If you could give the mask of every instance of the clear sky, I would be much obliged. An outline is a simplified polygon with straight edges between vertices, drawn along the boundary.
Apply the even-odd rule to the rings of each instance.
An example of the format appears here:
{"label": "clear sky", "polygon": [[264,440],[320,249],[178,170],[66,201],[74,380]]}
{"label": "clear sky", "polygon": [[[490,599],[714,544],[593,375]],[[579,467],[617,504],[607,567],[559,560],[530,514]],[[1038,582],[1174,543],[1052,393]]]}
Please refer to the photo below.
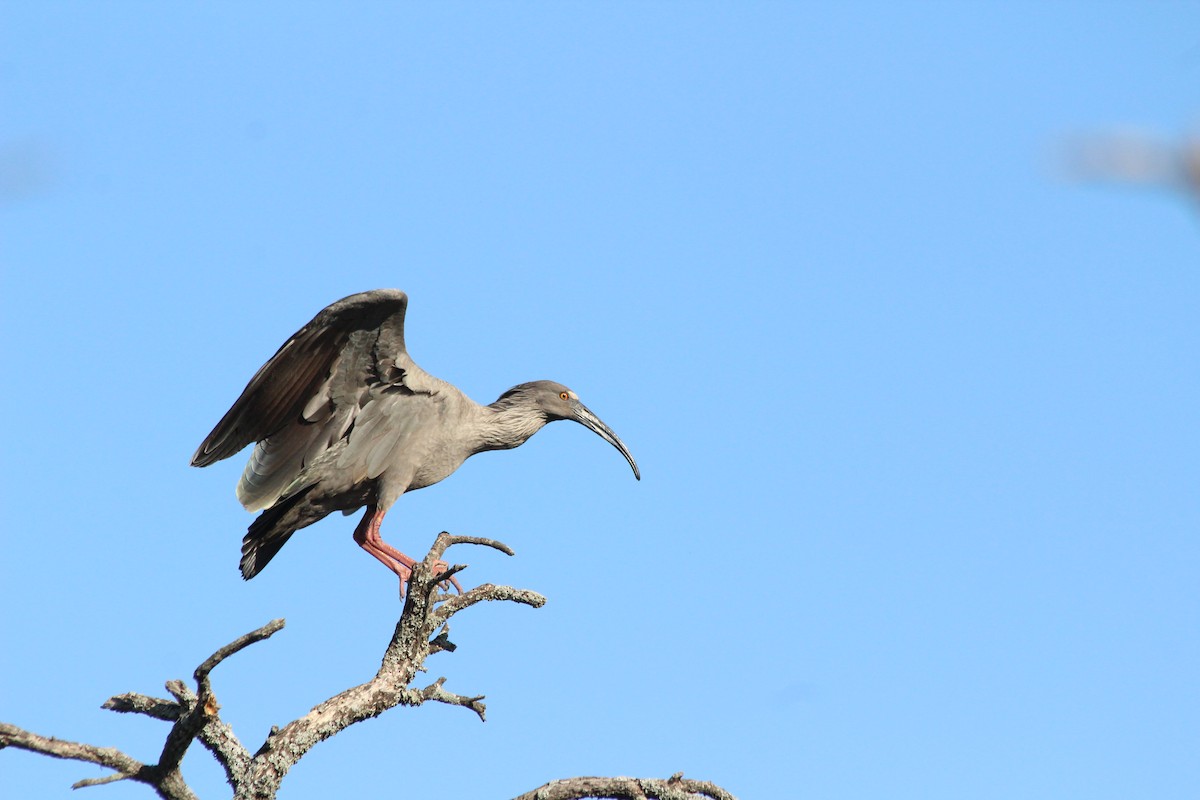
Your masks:
{"label": "clear sky", "polygon": [[[1065,136],[1133,124],[1170,138],[1188,135],[1200,109],[1200,8],[1185,3],[946,3],[60,4],[7,1],[0,14],[0,202],[4,392],[0,720],[154,759],[166,727],[98,709],[109,695],[132,690],[159,695],[223,643],[278,616],[288,628],[220,666],[213,676],[225,717],[253,749],[270,729],[373,673],[400,608],[393,579],[350,541],[354,520],[334,516],[298,534],[263,574],[246,584],[236,570],[247,516],[232,494],[244,455],[201,471],[187,466],[192,451],[275,347],[328,302],[363,289],[394,286],[409,292],[408,343],[416,362],[485,403],[516,382],[548,377],[568,384],[627,442],[643,469],[640,484],[614,449],[577,425],[554,424],[517,451],[482,454],[441,485],[400,499],[383,528],[390,542],[421,555],[440,529],[506,540],[518,557],[459,549],[466,583],[505,582],[545,593],[545,609],[488,605],[456,618],[456,651],[428,664],[453,692],[488,695],[488,722],[446,705],[396,710],[315,748],[285,781],[281,798],[372,797],[506,798],[556,778],[595,773],[713,780],[744,798],[1192,799],[1200,780],[1200,424],[1200,224],[1193,204],[1169,192],[1074,184],[1057,175],[1054,152]],[[2,751],[0,782],[10,797],[58,798],[97,768]],[[217,765],[197,746],[184,767],[202,797],[224,795]],[[151,797],[142,785],[88,789],[109,799]]]}

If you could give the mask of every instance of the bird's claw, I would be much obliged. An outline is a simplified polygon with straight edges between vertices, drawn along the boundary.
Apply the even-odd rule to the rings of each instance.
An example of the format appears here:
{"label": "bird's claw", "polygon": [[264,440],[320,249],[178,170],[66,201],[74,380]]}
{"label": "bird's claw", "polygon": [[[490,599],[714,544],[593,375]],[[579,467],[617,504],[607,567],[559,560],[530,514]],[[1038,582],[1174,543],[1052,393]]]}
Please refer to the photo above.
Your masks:
{"label": "bird's claw", "polygon": [[[437,560],[431,564],[435,577],[446,575],[445,579],[437,582],[438,587],[444,592],[450,592],[451,588],[462,594],[464,590],[453,573],[454,571],[448,563],[442,560]],[[405,597],[408,585],[412,576],[412,569],[403,565],[397,565],[403,572],[400,576],[400,594],[401,600]]]}
{"label": "bird's claw", "polygon": [[457,570],[452,570],[450,565],[446,561],[439,560],[434,562],[433,569],[436,576],[441,576],[445,575],[446,579],[439,582],[439,588],[448,593],[452,587],[460,594],[464,593],[461,585],[453,573]]}

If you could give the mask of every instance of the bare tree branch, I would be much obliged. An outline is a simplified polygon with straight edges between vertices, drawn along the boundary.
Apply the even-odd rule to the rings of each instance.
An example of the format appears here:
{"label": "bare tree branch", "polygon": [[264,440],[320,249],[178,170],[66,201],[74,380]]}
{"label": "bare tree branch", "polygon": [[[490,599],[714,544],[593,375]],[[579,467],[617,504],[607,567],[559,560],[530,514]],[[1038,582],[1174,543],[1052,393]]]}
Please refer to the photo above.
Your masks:
{"label": "bare tree branch", "polygon": [[165,780],[155,767],[148,766],[118,750],[41,736],[7,723],[0,723],[0,748],[15,747],[57,758],[83,761],[106,767],[115,771],[115,775],[97,779],[85,779],[74,784],[73,789],[125,779],[135,780],[150,785],[166,800],[195,800],[195,796],[186,785],[179,781]]}
{"label": "bare tree branch", "polygon": [[620,777],[611,778],[599,777],[581,777],[552,781],[530,792],[521,795],[513,800],[582,800],[586,798],[601,798],[619,800],[699,800],[706,798],[713,800],[737,800],[734,796],[720,787],[708,782],[685,779],[681,773],[677,773],[667,780]]}
{"label": "bare tree branch", "polygon": [[443,530],[436,539],[425,561],[431,564],[441,559],[447,549],[451,546],[462,544],[471,544],[490,547],[510,556],[515,556],[515,551],[504,543],[490,538],[455,535]]}
{"label": "bare tree branch", "polygon": [[219,722],[219,705],[213,692],[209,675],[213,669],[227,657],[256,642],[266,639],[284,627],[284,620],[276,619],[220,648],[205,660],[193,673],[199,690],[195,695],[180,681],[169,681],[166,687],[178,701],[181,711],[168,735],[156,769],[165,775],[178,773],[179,766],[190,744],[210,723],[214,726],[205,743],[226,772],[227,778],[233,786],[243,776],[249,761],[249,754],[228,728]]}
{"label": "bare tree branch", "polygon": [[536,607],[545,604],[545,599],[535,593],[502,586],[484,585],[461,595],[440,594],[439,586],[452,574],[465,568],[457,565],[448,571],[435,569],[446,549],[454,544],[481,544],[510,554],[512,549],[501,543],[477,537],[460,537],[442,532],[423,561],[415,565],[409,583],[404,609],[375,677],[364,683],[346,690],[316,706],[307,714],[274,731],[256,754],[248,779],[255,788],[245,797],[270,797],[290,768],[314,746],[353,724],[375,717],[399,705],[418,705],[429,700],[470,708],[483,719],[486,711],[481,696],[468,697],[451,693],[443,689],[444,677],[420,692],[408,688],[430,653],[447,649],[447,640],[437,633],[456,611],[480,601],[511,599]]}
{"label": "bare tree branch", "polygon": [[147,765],[114,748],[102,748],[39,736],[11,725],[0,723],[0,747],[13,746],[57,757],[91,762],[114,769],[116,774],[99,778],[84,779],[74,784],[74,788],[99,785],[125,779],[135,780],[152,786],[161,796],[170,800],[195,800],[179,770],[180,763],[193,738],[200,738],[221,764],[232,786],[241,779],[249,763],[249,754],[217,715],[219,709],[208,677],[211,670],[225,658],[251,644],[268,637],[283,627],[283,620],[275,620],[217,650],[194,671],[201,694],[195,694],[180,681],[168,681],[167,688],[177,700],[173,702],[134,693],[112,697],[101,707],[124,713],[138,713],[173,722],[157,764]]}
{"label": "bare tree branch", "polygon": [[146,769],[145,765],[114,748],[105,748],[54,738],[44,737],[7,723],[0,723],[0,747],[15,747],[58,758],[84,761],[107,767],[127,776],[132,776]]}
{"label": "bare tree branch", "polygon": [[511,601],[537,608],[545,604],[546,598],[538,593],[528,590],[490,584],[484,584],[460,595],[448,595],[434,613],[435,619],[443,623],[456,613],[480,602],[489,601]]}
{"label": "bare tree branch", "polygon": [[484,696],[467,697],[448,692],[442,688],[446,678],[440,678],[420,692],[424,700],[432,700],[452,705],[461,706],[469,708],[477,713],[481,721],[485,721],[485,712],[486,708],[482,702]]}
{"label": "bare tree branch", "polygon": [[[402,613],[375,676],[318,704],[306,714],[272,731],[252,756],[221,717],[209,674],[226,658],[284,628],[283,619],[274,620],[218,649],[195,669],[196,691],[177,679],[165,683],[173,701],[132,692],[112,697],[102,707],[120,713],[135,713],[172,723],[156,765],[147,765],[118,750],[43,737],[0,722],[0,747],[15,747],[51,756],[94,763],[114,770],[112,775],[78,781],[75,788],[135,779],[152,787],[165,800],[196,800],[180,773],[180,764],[192,741],[198,739],[220,763],[237,800],[272,800],[288,771],[315,745],[354,724],[401,705],[416,706],[429,701],[471,709],[483,722],[486,711],[482,695],[470,696],[448,691],[442,676],[420,690],[410,686],[430,654],[455,650],[448,637],[450,618],[458,612],[484,601],[510,601],[540,608],[547,600],[530,590],[486,584],[457,595],[438,591],[466,565],[447,566],[440,558],[454,544],[482,545],[513,555],[510,547],[489,538],[456,536],[442,532],[424,560],[414,565]],[[667,780],[622,778],[576,778],[548,783],[518,800],[572,800],[589,797],[676,800],[734,800],[733,796],[713,784],[686,780],[679,773]]]}
{"label": "bare tree branch", "polygon": [[201,664],[194,672],[194,678],[197,682],[200,699],[207,699],[212,690],[209,675],[214,668],[227,657],[236,653],[253,643],[264,640],[280,630],[285,626],[285,620],[281,618],[272,621],[256,630],[248,633],[219,649]]}
{"label": "bare tree branch", "polygon": [[177,719],[180,713],[179,703],[135,693],[127,693],[122,695],[114,696],[102,704],[101,708],[120,713],[140,713],[159,720],[172,721]]}
{"label": "bare tree branch", "polygon": [[[235,735],[228,724],[218,718],[215,705],[212,713],[208,715],[195,737],[206,747],[222,767],[231,786],[236,786],[243,778],[250,764],[251,756]],[[184,707],[195,709],[201,706],[199,698],[181,681],[168,681],[167,688],[178,701],[177,708]]]}
{"label": "bare tree branch", "polygon": [[130,779],[130,776],[122,773],[114,773],[107,776],[95,778],[83,779],[72,785],[71,789],[76,789],[107,784]]}
{"label": "bare tree branch", "polygon": [[[250,755],[227,724],[216,718],[210,718],[197,737],[225,769],[227,780],[235,786],[235,779],[239,780],[250,762]],[[134,693],[125,693],[111,698],[103,704],[102,708],[120,713],[140,713],[161,720],[176,721],[181,713],[181,703]],[[180,682],[171,682],[178,685],[184,701],[195,703],[197,698]]]}

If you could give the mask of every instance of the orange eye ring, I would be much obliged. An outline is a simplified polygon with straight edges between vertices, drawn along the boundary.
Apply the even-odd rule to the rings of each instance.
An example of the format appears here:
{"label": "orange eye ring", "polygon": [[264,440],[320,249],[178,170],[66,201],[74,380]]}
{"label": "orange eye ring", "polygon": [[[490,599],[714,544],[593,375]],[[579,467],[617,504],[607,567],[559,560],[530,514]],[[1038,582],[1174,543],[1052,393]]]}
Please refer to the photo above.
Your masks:
{"label": "orange eye ring", "polygon": [[569,399],[569,395],[568,392],[564,391],[559,393],[560,399],[561,399],[565,401]]}

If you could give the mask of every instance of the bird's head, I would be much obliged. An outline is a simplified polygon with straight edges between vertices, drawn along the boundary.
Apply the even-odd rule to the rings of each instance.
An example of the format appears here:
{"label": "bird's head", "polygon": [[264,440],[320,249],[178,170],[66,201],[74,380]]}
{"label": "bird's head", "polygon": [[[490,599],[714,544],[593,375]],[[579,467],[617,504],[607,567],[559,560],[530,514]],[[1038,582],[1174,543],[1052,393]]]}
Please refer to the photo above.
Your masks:
{"label": "bird's head", "polygon": [[546,421],[571,420],[582,424],[610,443],[626,458],[633,470],[635,477],[640,481],[640,471],[628,448],[612,430],[581,402],[577,394],[564,385],[551,381],[541,380],[517,385],[503,394],[496,404],[522,405],[536,409],[545,416]]}

